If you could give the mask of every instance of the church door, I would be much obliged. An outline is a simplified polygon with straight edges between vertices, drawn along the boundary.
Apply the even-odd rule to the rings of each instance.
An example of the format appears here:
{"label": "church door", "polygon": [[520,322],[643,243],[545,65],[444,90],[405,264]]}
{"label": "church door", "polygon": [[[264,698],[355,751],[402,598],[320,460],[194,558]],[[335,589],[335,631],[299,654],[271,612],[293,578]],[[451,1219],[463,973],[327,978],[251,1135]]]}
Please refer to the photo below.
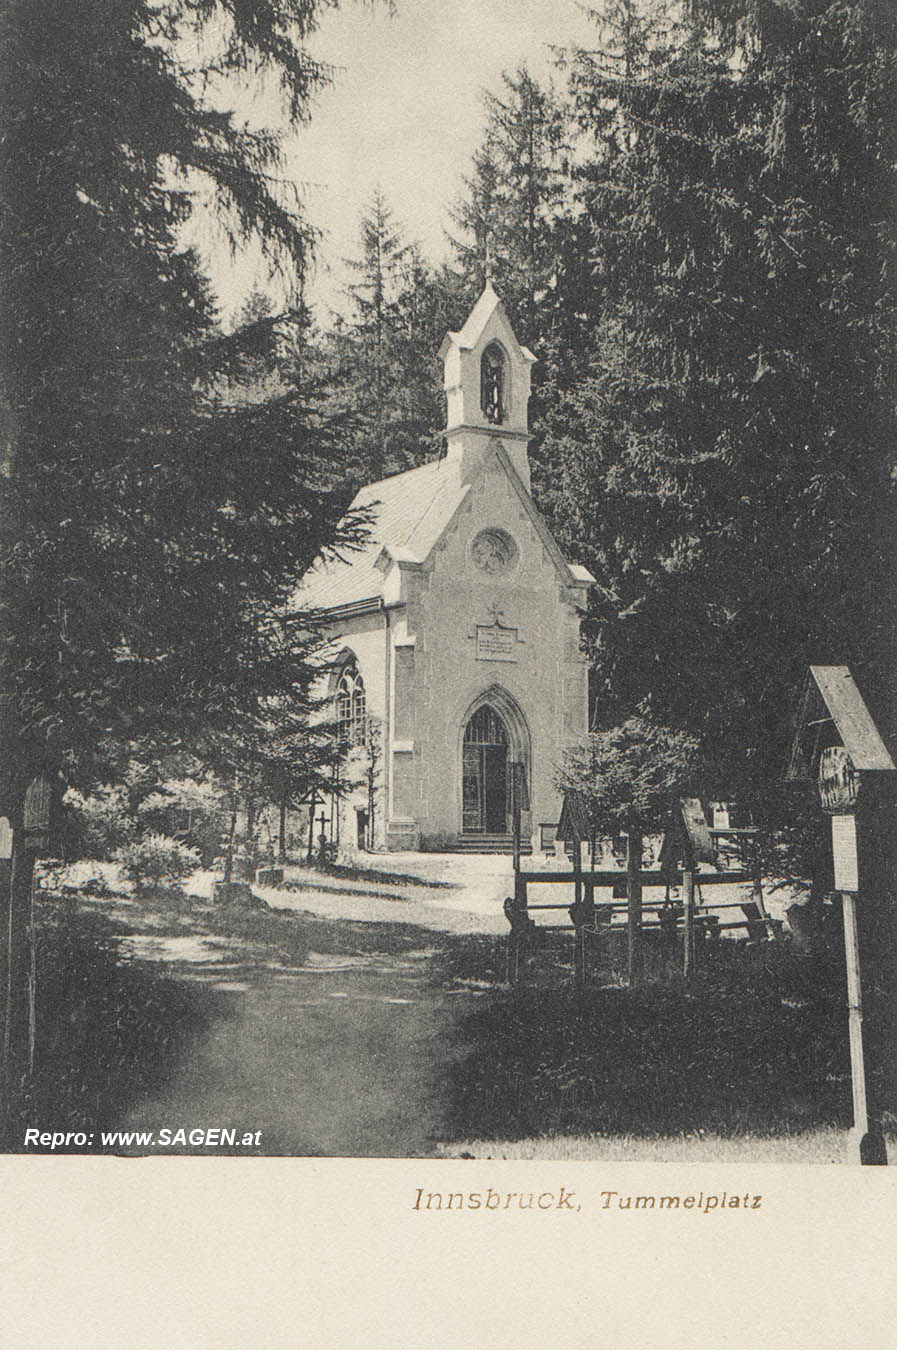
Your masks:
{"label": "church door", "polygon": [[463,748],[462,805],[462,833],[501,834],[508,830],[508,733],[503,719],[489,704],[480,707],[469,720],[465,732]]}

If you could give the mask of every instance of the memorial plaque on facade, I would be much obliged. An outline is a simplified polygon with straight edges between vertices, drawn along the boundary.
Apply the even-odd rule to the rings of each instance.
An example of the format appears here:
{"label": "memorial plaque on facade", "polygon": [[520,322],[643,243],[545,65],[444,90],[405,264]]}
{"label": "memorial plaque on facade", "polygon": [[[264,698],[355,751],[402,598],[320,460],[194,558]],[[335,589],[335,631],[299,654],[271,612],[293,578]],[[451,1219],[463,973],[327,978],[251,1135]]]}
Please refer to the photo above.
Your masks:
{"label": "memorial plaque on facade", "polygon": [[518,629],[494,625],[476,625],[476,659],[498,661],[513,662],[517,660],[516,648]]}

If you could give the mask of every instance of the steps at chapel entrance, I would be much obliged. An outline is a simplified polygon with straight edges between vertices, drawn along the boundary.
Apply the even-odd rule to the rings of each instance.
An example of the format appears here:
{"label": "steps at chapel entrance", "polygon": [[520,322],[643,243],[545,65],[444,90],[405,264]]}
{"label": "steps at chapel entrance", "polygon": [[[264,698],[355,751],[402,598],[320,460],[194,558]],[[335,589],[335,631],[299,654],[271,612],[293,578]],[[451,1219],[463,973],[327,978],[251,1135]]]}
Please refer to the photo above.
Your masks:
{"label": "steps at chapel entrance", "polygon": [[[459,836],[453,844],[441,846],[440,851],[455,853],[478,853],[509,854],[513,853],[513,837],[509,832],[500,834],[483,834]],[[520,851],[522,855],[530,855],[532,851],[531,843],[528,839],[521,842]]]}

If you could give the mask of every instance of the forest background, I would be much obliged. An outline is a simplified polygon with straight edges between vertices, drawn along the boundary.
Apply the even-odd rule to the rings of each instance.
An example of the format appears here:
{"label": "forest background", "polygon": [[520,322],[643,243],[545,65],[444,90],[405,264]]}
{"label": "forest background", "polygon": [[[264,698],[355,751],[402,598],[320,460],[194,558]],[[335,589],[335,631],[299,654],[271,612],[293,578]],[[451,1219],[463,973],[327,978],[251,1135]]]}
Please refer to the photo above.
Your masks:
{"label": "forest background", "polygon": [[[886,0],[700,0],[681,6],[613,0],[594,13],[595,45],[560,53],[552,86],[518,68],[486,99],[483,138],[451,225],[452,257],[436,266],[421,254],[379,193],[363,216],[344,314],[316,327],[302,298],[315,241],[297,194],[281,174],[283,131],[250,129],[226,104],[230,85],[265,78],[281,89],[284,125],[309,119],[311,92],[330,76],[306,49],[319,15],[313,0],[91,0],[76,7],[42,0],[7,6],[1,35],[4,81],[0,253],[8,293],[3,358],[3,690],[0,696],[0,809],[14,829],[10,906],[29,893],[34,858],[64,820],[29,838],[25,796],[38,779],[54,813],[67,787],[88,791],[148,765],[138,796],[152,790],[173,753],[242,794],[250,782],[279,801],[297,799],[332,772],[332,742],[314,731],[315,618],[291,608],[296,580],[320,551],[352,548],[366,522],[344,518],[355,487],[440,454],[443,417],[436,353],[445,330],[459,325],[490,271],[519,336],[537,355],[531,412],[534,495],[560,543],[599,580],[585,627],[592,667],[592,728],[636,746],[669,745],[672,784],[699,764],[704,793],[738,799],[762,821],[792,824],[805,844],[800,800],[786,800],[781,782],[794,698],[810,662],[849,664],[886,735],[894,730],[895,209],[897,24]],[[294,301],[283,313],[256,292],[233,325],[221,324],[201,257],[182,241],[201,196],[211,200],[234,249],[261,246]]]}

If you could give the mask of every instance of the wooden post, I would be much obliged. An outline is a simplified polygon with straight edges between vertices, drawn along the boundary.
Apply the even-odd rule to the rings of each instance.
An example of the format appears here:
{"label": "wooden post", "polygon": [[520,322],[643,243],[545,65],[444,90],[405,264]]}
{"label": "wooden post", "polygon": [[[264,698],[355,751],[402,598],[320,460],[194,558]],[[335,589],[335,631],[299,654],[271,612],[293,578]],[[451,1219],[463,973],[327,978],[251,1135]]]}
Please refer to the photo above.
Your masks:
{"label": "wooden post", "polygon": [[848,1142],[849,1160],[863,1165],[881,1165],[887,1163],[886,1145],[878,1125],[870,1120],[867,1097],[862,1029],[862,1003],[860,957],[855,902],[855,894],[843,890],[842,899],[847,985],[849,1036],[853,1106],[853,1125]]}
{"label": "wooden post", "polygon": [[7,1007],[10,984],[10,961],[9,932],[12,913],[11,896],[12,864],[12,835],[9,831],[9,856],[0,857],[0,882],[2,901],[0,905],[0,1016],[2,1023],[0,1030],[0,1148],[6,1149],[10,1146],[13,1126],[12,1097],[13,1076],[7,1064],[6,1045],[7,1029],[9,1025]]}
{"label": "wooden post", "polygon": [[752,889],[752,900],[756,905],[760,914],[765,922],[768,935],[777,940],[781,938],[781,925],[777,925],[771,918],[765,904],[762,881],[762,870],[758,850],[753,849],[754,856],[750,860],[753,872]]}
{"label": "wooden post", "polygon": [[246,823],[246,849],[248,853],[249,871],[250,876],[254,875],[258,854],[256,837],[257,817],[257,808],[255,791],[249,790],[245,797]]}
{"label": "wooden post", "polygon": [[576,917],[574,944],[574,976],[577,989],[582,989],[585,981],[585,961],[582,898],[583,887],[582,878],[582,840],[574,834],[573,845],[574,894],[574,913]]}
{"label": "wooden post", "polygon": [[[594,883],[593,875],[587,874],[584,879],[584,898],[586,921],[589,925],[594,924],[595,918]],[[594,858],[594,841],[590,841],[590,873],[594,874],[595,869]]]}
{"label": "wooden post", "polygon": [[574,903],[578,908],[582,900],[582,871],[581,848],[581,841],[578,837],[574,836],[573,843],[573,854],[572,854],[574,877]]}
{"label": "wooden post", "polygon": [[[870,810],[883,787],[896,782],[897,767],[882,739],[847,666],[810,666],[791,749],[787,778],[801,781],[815,772],[821,807],[831,818],[831,829],[834,890],[842,896],[854,1121],[849,1143],[850,1157],[864,1164],[886,1163],[886,1151],[880,1129],[870,1121],[866,1090],[862,1026],[861,974],[855,896],[875,893],[875,856],[883,853],[892,827],[886,826],[879,841],[875,830],[864,849],[862,871],[859,865],[857,815],[863,822],[862,834],[872,822]],[[887,877],[885,895],[893,878]]]}
{"label": "wooden post", "polygon": [[[1,817],[0,822],[0,1016],[5,1020],[5,1013],[7,997],[9,953],[9,922],[11,894],[13,841],[13,832],[6,817]],[[0,1030],[0,1059],[2,1059],[3,1034]]]}
{"label": "wooden post", "polygon": [[518,983],[520,972],[520,960],[521,948],[526,940],[526,932],[528,925],[526,919],[526,883],[520,881],[518,876],[515,880],[515,896],[506,898],[503,906],[505,915],[510,925],[507,952],[506,977],[508,984]]}
{"label": "wooden post", "polygon": [[584,880],[582,947],[583,981],[588,973],[587,955],[596,941],[596,918],[594,892],[594,880],[592,875],[594,871],[594,841],[589,841],[589,860],[590,872],[585,875]]}
{"label": "wooden post", "polygon": [[33,885],[35,851],[28,846],[23,830],[15,829],[14,834],[6,943],[5,992],[3,1059],[6,1081],[11,1088],[32,1073],[34,1056]]}
{"label": "wooden post", "polygon": [[694,975],[695,964],[694,885],[694,870],[690,868],[683,871],[683,972],[686,982]]}
{"label": "wooden post", "polygon": [[515,874],[514,883],[514,894],[515,900],[525,914],[527,906],[527,884],[520,871]]}
{"label": "wooden post", "polygon": [[641,830],[631,825],[627,837],[627,895],[628,979],[631,987],[640,983],[644,972],[644,960],[642,922],[642,887],[641,878],[643,847],[643,838]]}
{"label": "wooden post", "polygon": [[228,894],[233,875],[233,857],[237,818],[237,804],[236,789],[231,790],[231,806],[227,847],[226,852],[224,876],[225,894]]}
{"label": "wooden post", "polygon": [[[509,967],[508,982],[515,983],[519,982],[520,968],[520,956],[522,941],[522,929],[513,924],[509,939],[508,956]],[[514,901],[517,912],[525,916],[527,912],[527,883],[521,872],[518,858],[517,866],[514,875]]]}
{"label": "wooden post", "polygon": [[519,966],[515,938],[515,934],[513,926],[508,935],[506,955],[506,983],[511,984],[516,983],[519,972]]}
{"label": "wooden post", "polygon": [[521,842],[520,838],[521,822],[520,788],[518,776],[518,765],[512,764],[511,770],[512,816],[513,844],[513,865],[515,876],[519,873],[521,856]]}

